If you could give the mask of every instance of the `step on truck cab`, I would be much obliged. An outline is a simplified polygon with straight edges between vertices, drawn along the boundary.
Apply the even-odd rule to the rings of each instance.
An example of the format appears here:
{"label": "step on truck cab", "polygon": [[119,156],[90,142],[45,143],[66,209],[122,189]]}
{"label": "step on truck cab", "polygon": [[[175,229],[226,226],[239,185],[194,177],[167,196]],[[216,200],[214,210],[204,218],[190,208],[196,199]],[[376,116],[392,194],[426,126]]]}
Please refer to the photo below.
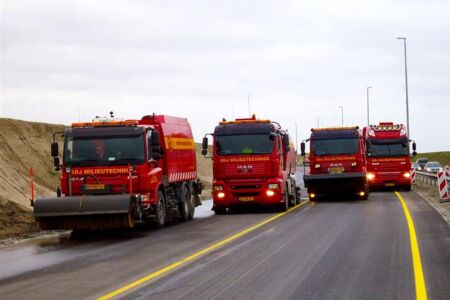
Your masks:
{"label": "step on truck cab", "polygon": [[[195,207],[200,204],[199,196],[203,187],[197,179],[195,147],[188,119],[163,115],[148,115],[139,120],[121,120],[114,118],[111,112],[111,118],[95,118],[92,122],[75,123],[63,132],[55,133],[51,147],[55,169],[61,172],[60,185],[57,189],[57,197],[37,199],[33,201],[35,219],[42,229],[77,229],[96,230],[112,228],[132,228],[137,224],[152,223],[161,228],[167,222],[175,220],[186,221],[193,218]],[[55,138],[59,135],[64,136],[63,157],[62,165],[60,162],[58,144]]]}
{"label": "step on truck cab", "polygon": [[367,151],[367,167],[369,188],[374,189],[388,187],[401,187],[407,190],[411,190],[411,168],[410,145],[412,142],[413,156],[416,155],[416,143],[408,138],[407,133],[406,126],[402,124],[395,124],[392,122],[382,122],[377,125],[371,125],[363,129]]}
{"label": "step on truck cab", "polygon": [[365,145],[361,130],[357,126],[353,127],[317,128],[311,130],[311,137],[301,143],[301,155],[305,156],[306,141],[310,143],[310,156],[309,154],[310,166],[309,173],[304,175],[304,179],[305,187],[307,187],[310,201],[322,196],[339,196],[347,194],[357,195],[360,199],[367,199],[369,191],[367,181],[366,163],[365,156]]}
{"label": "step on truck cab", "polygon": [[[213,138],[212,156],[213,164],[213,209],[218,215],[226,212],[228,208],[251,204],[274,205],[283,211],[287,211],[289,207],[297,204],[300,199],[294,176],[296,172],[297,156],[294,145],[287,132],[278,123],[267,120],[257,119],[254,114],[251,118],[237,119],[233,121],[224,120],[215,128],[214,133],[210,134]],[[203,141],[203,156],[208,154],[208,139],[206,135]]]}

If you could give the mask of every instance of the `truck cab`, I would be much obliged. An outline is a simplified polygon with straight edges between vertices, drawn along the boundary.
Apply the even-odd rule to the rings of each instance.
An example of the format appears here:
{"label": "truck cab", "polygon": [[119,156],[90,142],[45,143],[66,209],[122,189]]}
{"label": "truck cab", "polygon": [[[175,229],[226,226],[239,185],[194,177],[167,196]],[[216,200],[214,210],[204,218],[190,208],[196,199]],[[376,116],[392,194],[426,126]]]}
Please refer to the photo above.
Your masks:
{"label": "truck cab", "polygon": [[323,128],[311,129],[311,137],[302,143],[302,151],[301,155],[305,157],[305,142],[310,142],[310,165],[309,174],[304,174],[304,181],[305,185],[308,189],[309,198],[312,200],[322,196],[338,196],[348,194],[352,194],[356,195],[362,199],[367,199],[368,195],[368,188],[366,175],[365,144],[359,127],[350,127]]}
{"label": "truck cab", "polygon": [[411,173],[410,143],[412,142],[413,155],[415,155],[416,143],[409,140],[406,128],[403,124],[395,124],[392,122],[382,122],[377,125],[372,125],[364,128],[363,131],[365,138],[367,150],[367,161],[368,181],[370,189],[389,187],[401,187],[407,190],[411,189]]}
{"label": "truck cab", "polygon": [[[299,201],[298,192],[295,181],[296,165],[297,156],[292,141],[287,133],[278,123],[267,120],[261,120],[254,117],[230,121],[222,120],[212,133],[213,139],[213,151],[212,155],[213,165],[213,210],[218,214],[225,213],[228,208],[251,204],[273,205],[277,206],[282,210],[286,210]],[[206,136],[203,141],[203,154],[207,155],[208,140]]]}

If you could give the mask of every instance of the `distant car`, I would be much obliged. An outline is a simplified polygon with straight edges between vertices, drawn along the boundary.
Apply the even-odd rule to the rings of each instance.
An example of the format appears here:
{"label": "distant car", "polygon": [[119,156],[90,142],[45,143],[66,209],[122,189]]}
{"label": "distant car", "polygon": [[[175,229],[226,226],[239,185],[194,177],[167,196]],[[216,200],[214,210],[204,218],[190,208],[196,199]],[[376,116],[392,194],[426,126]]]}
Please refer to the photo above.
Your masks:
{"label": "distant car", "polygon": [[427,158],[420,158],[416,160],[416,162],[419,166],[419,170],[418,168],[419,171],[424,169],[425,165],[429,162],[429,159]]}
{"label": "distant car", "polygon": [[419,171],[423,169],[419,166],[419,164],[415,162],[414,161],[413,163],[412,161],[411,166],[414,170]]}
{"label": "distant car", "polygon": [[425,165],[424,169],[426,172],[430,172],[435,173],[439,172],[443,170],[443,168],[440,164],[439,162],[429,162]]}

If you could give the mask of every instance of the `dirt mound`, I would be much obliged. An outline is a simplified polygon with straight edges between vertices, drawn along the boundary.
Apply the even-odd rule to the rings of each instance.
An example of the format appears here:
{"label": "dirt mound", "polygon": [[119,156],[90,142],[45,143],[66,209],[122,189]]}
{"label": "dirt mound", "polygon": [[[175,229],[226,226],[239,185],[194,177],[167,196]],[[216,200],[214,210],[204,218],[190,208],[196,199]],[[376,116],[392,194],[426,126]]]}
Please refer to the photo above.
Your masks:
{"label": "dirt mound", "polygon": [[23,207],[16,203],[0,198],[0,239],[12,236],[23,235],[39,231],[39,229],[33,218],[31,211]]}
{"label": "dirt mound", "polygon": [[62,125],[55,125],[8,119],[0,119],[0,197],[7,200],[17,203],[25,207],[29,207],[30,188],[29,187],[29,168],[32,167],[35,177],[35,181],[36,195],[41,196],[53,194],[58,181],[58,173],[54,171],[50,154],[50,145],[52,138],[52,133],[56,131],[62,131],[65,127]]}

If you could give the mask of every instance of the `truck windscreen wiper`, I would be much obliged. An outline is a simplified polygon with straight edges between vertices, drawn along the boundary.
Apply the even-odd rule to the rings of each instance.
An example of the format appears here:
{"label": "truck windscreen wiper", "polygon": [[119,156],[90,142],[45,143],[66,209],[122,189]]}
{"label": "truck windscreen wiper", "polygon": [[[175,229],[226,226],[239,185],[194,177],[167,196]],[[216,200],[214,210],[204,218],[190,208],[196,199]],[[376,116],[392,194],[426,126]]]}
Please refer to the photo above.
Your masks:
{"label": "truck windscreen wiper", "polygon": [[104,163],[104,161],[103,160],[95,159],[84,159],[86,160],[81,160],[71,161],[67,162],[67,165],[76,166],[83,166],[96,165],[100,163]]}
{"label": "truck windscreen wiper", "polygon": [[132,163],[142,163],[143,161],[144,160],[133,157],[123,157],[115,160],[109,161],[108,160],[108,164],[111,165],[118,165]]}

